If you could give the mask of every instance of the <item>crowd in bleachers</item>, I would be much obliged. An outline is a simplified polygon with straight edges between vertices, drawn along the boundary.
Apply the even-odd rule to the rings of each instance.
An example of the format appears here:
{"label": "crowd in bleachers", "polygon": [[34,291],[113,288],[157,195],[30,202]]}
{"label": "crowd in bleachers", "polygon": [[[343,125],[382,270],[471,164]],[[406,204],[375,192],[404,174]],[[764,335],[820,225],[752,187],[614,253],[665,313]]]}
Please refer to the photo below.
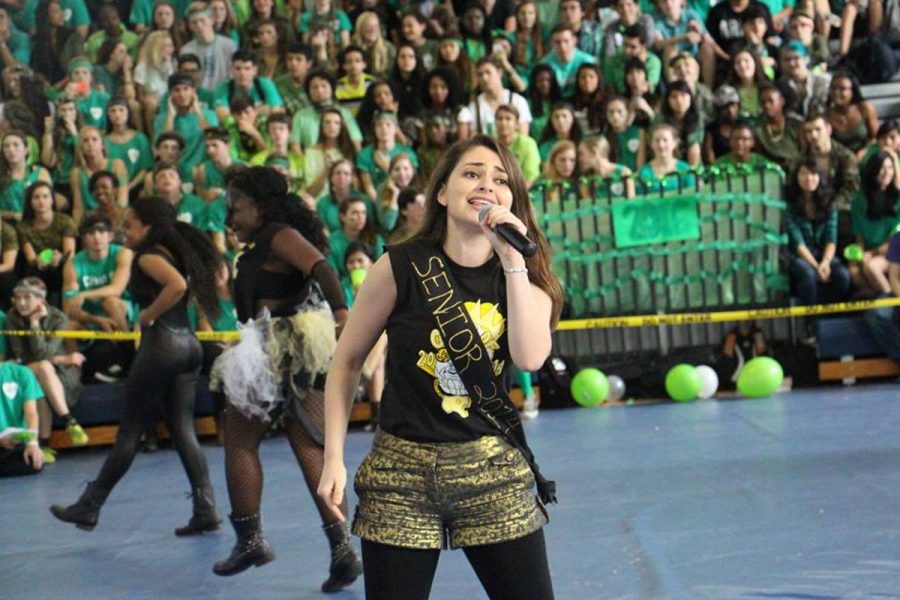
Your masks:
{"label": "crowd in bleachers", "polygon": [[[382,253],[384,244],[409,236],[423,216],[423,188],[442,153],[454,141],[480,132],[496,137],[519,160],[536,201],[558,200],[562,182],[577,190],[586,177],[618,184],[601,188],[620,197],[701,185],[705,168],[781,168],[786,174],[787,224],[794,291],[803,303],[899,292],[900,282],[889,279],[888,241],[900,220],[900,124],[880,120],[859,83],[889,80],[900,65],[900,0],[394,0],[1,0],[0,5],[0,58],[3,100],[0,115],[0,301],[17,327],[130,330],[135,316],[126,291],[132,253],[121,245],[122,216],[131,199],[152,193],[172,203],[181,219],[208,233],[221,252],[232,257],[239,250],[227,227],[225,175],[234,164],[269,165],[282,173],[301,200],[317,211],[331,239],[329,261],[343,278],[349,305],[365,268]],[[93,344],[62,343],[33,356],[19,342],[9,344],[5,356],[30,366],[57,414],[67,414],[63,393],[49,377],[71,367],[107,382],[123,375],[128,360],[92,359]],[[25,276],[30,295],[43,285],[47,315],[22,314],[12,289]],[[198,319],[199,329],[234,328],[233,310],[218,323]],[[227,274],[223,274],[220,296],[228,304]],[[83,434],[72,420],[73,441],[83,442]]]}

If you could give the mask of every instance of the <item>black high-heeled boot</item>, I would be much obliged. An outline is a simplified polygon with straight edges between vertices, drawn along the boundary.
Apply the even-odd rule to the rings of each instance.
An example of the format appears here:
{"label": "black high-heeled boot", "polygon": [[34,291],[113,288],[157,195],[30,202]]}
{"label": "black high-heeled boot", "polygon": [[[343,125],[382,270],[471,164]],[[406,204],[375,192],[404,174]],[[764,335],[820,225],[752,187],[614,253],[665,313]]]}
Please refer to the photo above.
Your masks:
{"label": "black high-heeled boot", "polygon": [[341,589],[350,585],[359,577],[363,569],[362,564],[355,551],[350,541],[349,522],[336,522],[323,527],[331,548],[331,562],[329,572],[329,578],[321,585],[321,591],[327,593],[337,592]]}
{"label": "black high-heeled boot", "polygon": [[75,524],[80,529],[91,531],[96,527],[100,510],[111,490],[100,487],[96,482],[90,482],[76,503],[67,507],[56,505],[50,507],[51,513],[57,518],[63,521]]}
{"label": "black high-heeled boot", "polygon": [[175,530],[175,536],[187,536],[200,534],[206,532],[218,530],[222,521],[216,509],[214,497],[214,490],[211,484],[196,487],[192,489],[193,509],[193,514],[188,524]]}
{"label": "black high-heeled boot", "polygon": [[237,540],[229,556],[224,560],[215,563],[212,571],[216,574],[222,576],[231,576],[242,572],[252,566],[259,567],[275,559],[275,555],[261,531],[261,518],[259,513],[244,517],[237,517],[233,515],[229,516],[237,536]]}

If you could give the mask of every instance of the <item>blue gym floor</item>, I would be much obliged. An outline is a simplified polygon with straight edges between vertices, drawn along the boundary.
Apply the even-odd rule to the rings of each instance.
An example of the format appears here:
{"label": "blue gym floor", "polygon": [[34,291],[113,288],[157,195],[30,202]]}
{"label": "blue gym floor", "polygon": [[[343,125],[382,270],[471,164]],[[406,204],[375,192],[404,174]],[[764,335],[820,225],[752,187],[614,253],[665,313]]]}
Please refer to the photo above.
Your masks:
{"label": "blue gym floor", "polygon": [[[763,400],[736,400],[542,412],[526,429],[545,473],[558,481],[560,504],[551,507],[552,521],[546,530],[555,587],[558,599],[657,598],[699,599],[754,598],[900,598],[900,386],[895,384],[795,391]],[[176,539],[171,531],[189,518],[188,485],[174,451],[139,456],[107,503],[92,534],[58,522],[47,511],[49,504],[73,502],[105,457],[105,450],[69,451],[38,477],[0,480],[0,599],[218,598],[251,599],[323,598],[317,589],[327,570],[327,544],[285,438],[264,441],[262,452],[267,477],[264,504],[265,529],[278,557],[274,563],[227,579],[211,574],[212,563],[228,554],[234,539],[230,528],[198,538]],[[441,559],[432,595],[434,599],[469,599],[485,597],[461,552],[445,552]],[[221,447],[205,446],[223,515],[228,513]],[[352,473],[369,447],[372,435],[356,431],[349,434],[348,466]],[[362,580],[334,598],[364,598]]]}

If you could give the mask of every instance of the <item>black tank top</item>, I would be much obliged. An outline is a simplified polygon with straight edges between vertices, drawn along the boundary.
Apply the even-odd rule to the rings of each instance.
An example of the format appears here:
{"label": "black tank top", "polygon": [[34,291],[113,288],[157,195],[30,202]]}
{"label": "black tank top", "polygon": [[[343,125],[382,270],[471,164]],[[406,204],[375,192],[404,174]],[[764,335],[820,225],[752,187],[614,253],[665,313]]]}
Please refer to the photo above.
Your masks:
{"label": "black tank top", "polygon": [[[397,288],[396,304],[387,322],[388,346],[385,388],[381,405],[380,426],[387,433],[415,442],[444,442],[467,441],[498,433],[474,408],[463,384],[452,365],[411,264],[411,257],[421,257],[424,246],[417,242],[391,246],[388,251]],[[439,248],[437,253],[443,257],[466,305],[467,310],[477,324],[502,385],[508,390],[510,385],[510,365],[506,326],[506,304],[505,281],[499,260],[495,256],[482,266],[472,268],[454,264]]]}
{"label": "black tank top", "polygon": [[272,241],[277,233],[289,225],[271,222],[263,226],[246,246],[238,258],[234,283],[234,293],[236,312],[240,321],[245,322],[256,317],[256,304],[261,299],[269,299],[284,300],[276,308],[270,311],[273,316],[286,316],[291,313],[297,302],[305,296],[309,277],[304,273],[295,270],[289,273],[281,273],[265,270],[261,266],[270,258]]}
{"label": "black tank top", "polygon": [[[140,258],[145,255],[158,255],[175,267],[181,275],[187,279],[186,269],[177,258],[173,259],[165,250],[154,248],[137,254],[132,263],[129,284],[129,289],[133,298],[139,305],[143,309],[149,306],[158,296],[163,287],[143,271],[139,266]],[[191,328],[187,309],[191,295],[188,290],[182,297],[177,304],[156,319],[156,323],[164,324],[167,328],[179,330],[183,329],[190,330]]]}

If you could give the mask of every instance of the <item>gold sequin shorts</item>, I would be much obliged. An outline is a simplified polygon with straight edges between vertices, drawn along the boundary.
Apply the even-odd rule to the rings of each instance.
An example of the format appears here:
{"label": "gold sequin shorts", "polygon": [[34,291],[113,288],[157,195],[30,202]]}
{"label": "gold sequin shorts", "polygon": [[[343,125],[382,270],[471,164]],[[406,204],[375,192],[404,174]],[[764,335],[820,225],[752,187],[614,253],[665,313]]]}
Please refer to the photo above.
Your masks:
{"label": "gold sequin shorts", "polygon": [[367,540],[393,546],[422,549],[455,548],[491,544],[523,537],[535,531],[548,522],[547,512],[535,493],[535,478],[521,453],[500,437],[488,436],[469,442],[435,443],[416,443],[379,431],[376,435],[372,451],[365,458],[357,471],[354,486],[359,499],[353,524],[353,534]]}

